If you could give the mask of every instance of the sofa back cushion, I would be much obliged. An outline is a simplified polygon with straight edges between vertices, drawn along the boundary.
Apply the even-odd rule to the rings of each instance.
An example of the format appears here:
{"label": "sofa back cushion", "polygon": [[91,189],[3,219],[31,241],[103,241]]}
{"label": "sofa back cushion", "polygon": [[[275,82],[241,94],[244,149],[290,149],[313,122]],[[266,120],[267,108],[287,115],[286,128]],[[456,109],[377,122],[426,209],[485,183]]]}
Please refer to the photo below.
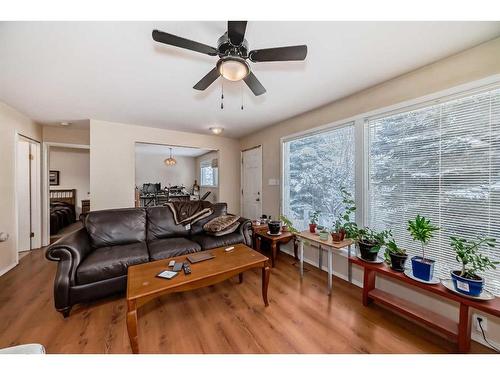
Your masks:
{"label": "sofa back cushion", "polygon": [[140,242],[144,242],[146,238],[146,211],[142,208],[126,208],[122,209],[114,209],[89,212],[85,219],[85,227],[89,235],[90,243],[93,248],[98,248],[108,246],[112,246]]}
{"label": "sofa back cushion", "polygon": [[191,226],[191,234],[194,235],[202,233],[204,233],[203,226],[210,221],[215,218],[227,214],[227,204],[225,203],[216,203],[212,205],[212,207],[213,213],[209,216],[199,221],[198,221]]}
{"label": "sofa back cushion", "polygon": [[189,234],[189,229],[186,229],[186,225],[176,225],[172,211],[169,207],[161,206],[156,207],[149,207],[146,209],[147,215],[147,238],[149,242],[157,239],[176,237],[187,237]]}

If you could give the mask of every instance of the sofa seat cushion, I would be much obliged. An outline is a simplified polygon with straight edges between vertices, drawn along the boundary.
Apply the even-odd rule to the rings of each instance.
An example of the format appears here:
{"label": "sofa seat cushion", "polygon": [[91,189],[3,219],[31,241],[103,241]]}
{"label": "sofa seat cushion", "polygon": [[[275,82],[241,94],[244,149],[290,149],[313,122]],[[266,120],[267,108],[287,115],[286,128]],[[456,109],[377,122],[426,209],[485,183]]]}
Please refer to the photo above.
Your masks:
{"label": "sofa seat cushion", "polygon": [[175,237],[173,238],[166,238],[148,242],[149,254],[151,260],[158,260],[165,259],[173,257],[197,252],[201,250],[201,246],[197,243],[189,240],[190,239],[179,237]]}
{"label": "sofa seat cushion", "polygon": [[200,234],[194,235],[190,237],[191,240],[196,242],[201,245],[202,250],[205,250],[232,245],[240,243],[245,243],[244,236],[238,231],[233,233],[221,236],[214,236],[206,234]]}
{"label": "sofa seat cushion", "polygon": [[136,242],[136,243],[98,248],[91,252],[82,262],[78,267],[76,273],[77,285],[86,284],[117,277],[127,275],[127,268],[132,265],[144,263],[149,261],[149,256],[147,246],[145,242]]}

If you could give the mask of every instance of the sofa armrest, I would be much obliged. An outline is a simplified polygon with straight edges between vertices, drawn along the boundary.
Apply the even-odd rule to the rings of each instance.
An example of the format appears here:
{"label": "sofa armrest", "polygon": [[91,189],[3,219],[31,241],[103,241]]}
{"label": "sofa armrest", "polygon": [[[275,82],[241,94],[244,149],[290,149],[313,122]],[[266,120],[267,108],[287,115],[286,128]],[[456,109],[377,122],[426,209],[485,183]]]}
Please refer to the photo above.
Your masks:
{"label": "sofa armrest", "polygon": [[82,228],[61,238],[53,244],[49,246],[45,254],[47,259],[53,261],[58,261],[58,266],[56,276],[54,282],[54,297],[56,309],[63,310],[70,306],[69,288],[75,284],[76,269],[82,261],[91,250],[88,234],[85,228]]}
{"label": "sofa armrest", "polygon": [[252,247],[252,236],[251,231],[252,223],[250,219],[248,219],[240,217],[238,221],[240,224],[238,228],[238,230],[243,236],[245,240],[245,244],[250,247]]}

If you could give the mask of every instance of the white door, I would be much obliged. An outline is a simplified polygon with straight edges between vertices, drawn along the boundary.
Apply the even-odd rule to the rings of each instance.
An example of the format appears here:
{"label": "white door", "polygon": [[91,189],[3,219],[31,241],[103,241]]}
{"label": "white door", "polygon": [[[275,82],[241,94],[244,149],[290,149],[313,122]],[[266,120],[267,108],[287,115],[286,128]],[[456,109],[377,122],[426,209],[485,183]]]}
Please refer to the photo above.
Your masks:
{"label": "white door", "polygon": [[26,251],[31,249],[31,231],[30,184],[30,161],[29,157],[30,153],[30,143],[21,139],[17,142],[16,175],[17,221],[18,232],[17,235],[17,248],[19,252]]}
{"label": "white door", "polygon": [[16,195],[17,217],[17,248],[18,252],[25,251],[41,247],[41,224],[40,203],[41,199],[40,182],[40,145],[20,137],[17,143],[16,158]]}
{"label": "white door", "polygon": [[248,150],[242,152],[242,216],[251,219],[258,219],[262,214],[262,199],[261,195],[262,183],[262,148],[261,146]]}

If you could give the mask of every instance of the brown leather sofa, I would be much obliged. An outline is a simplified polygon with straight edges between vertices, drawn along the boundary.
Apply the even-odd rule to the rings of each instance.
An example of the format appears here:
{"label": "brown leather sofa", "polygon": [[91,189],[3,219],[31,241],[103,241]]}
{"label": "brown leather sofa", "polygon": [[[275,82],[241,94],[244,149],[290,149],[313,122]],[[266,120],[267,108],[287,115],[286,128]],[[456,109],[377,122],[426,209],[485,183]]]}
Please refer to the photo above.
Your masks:
{"label": "brown leather sofa", "polygon": [[244,243],[251,246],[251,220],[239,218],[240,225],[234,233],[217,237],[206,234],[203,229],[203,225],[214,218],[227,213],[227,205],[223,203],[212,204],[213,214],[195,223],[188,229],[183,225],[176,225],[172,212],[168,207],[133,208],[117,209],[90,212],[86,217],[84,227],[62,238],[49,247],[46,252],[47,259],[59,262],[54,283],[54,299],[56,309],[62,313],[64,317],[68,316],[72,306],[78,303],[90,301],[125,291],[128,266],[172,257],[239,243]]}

